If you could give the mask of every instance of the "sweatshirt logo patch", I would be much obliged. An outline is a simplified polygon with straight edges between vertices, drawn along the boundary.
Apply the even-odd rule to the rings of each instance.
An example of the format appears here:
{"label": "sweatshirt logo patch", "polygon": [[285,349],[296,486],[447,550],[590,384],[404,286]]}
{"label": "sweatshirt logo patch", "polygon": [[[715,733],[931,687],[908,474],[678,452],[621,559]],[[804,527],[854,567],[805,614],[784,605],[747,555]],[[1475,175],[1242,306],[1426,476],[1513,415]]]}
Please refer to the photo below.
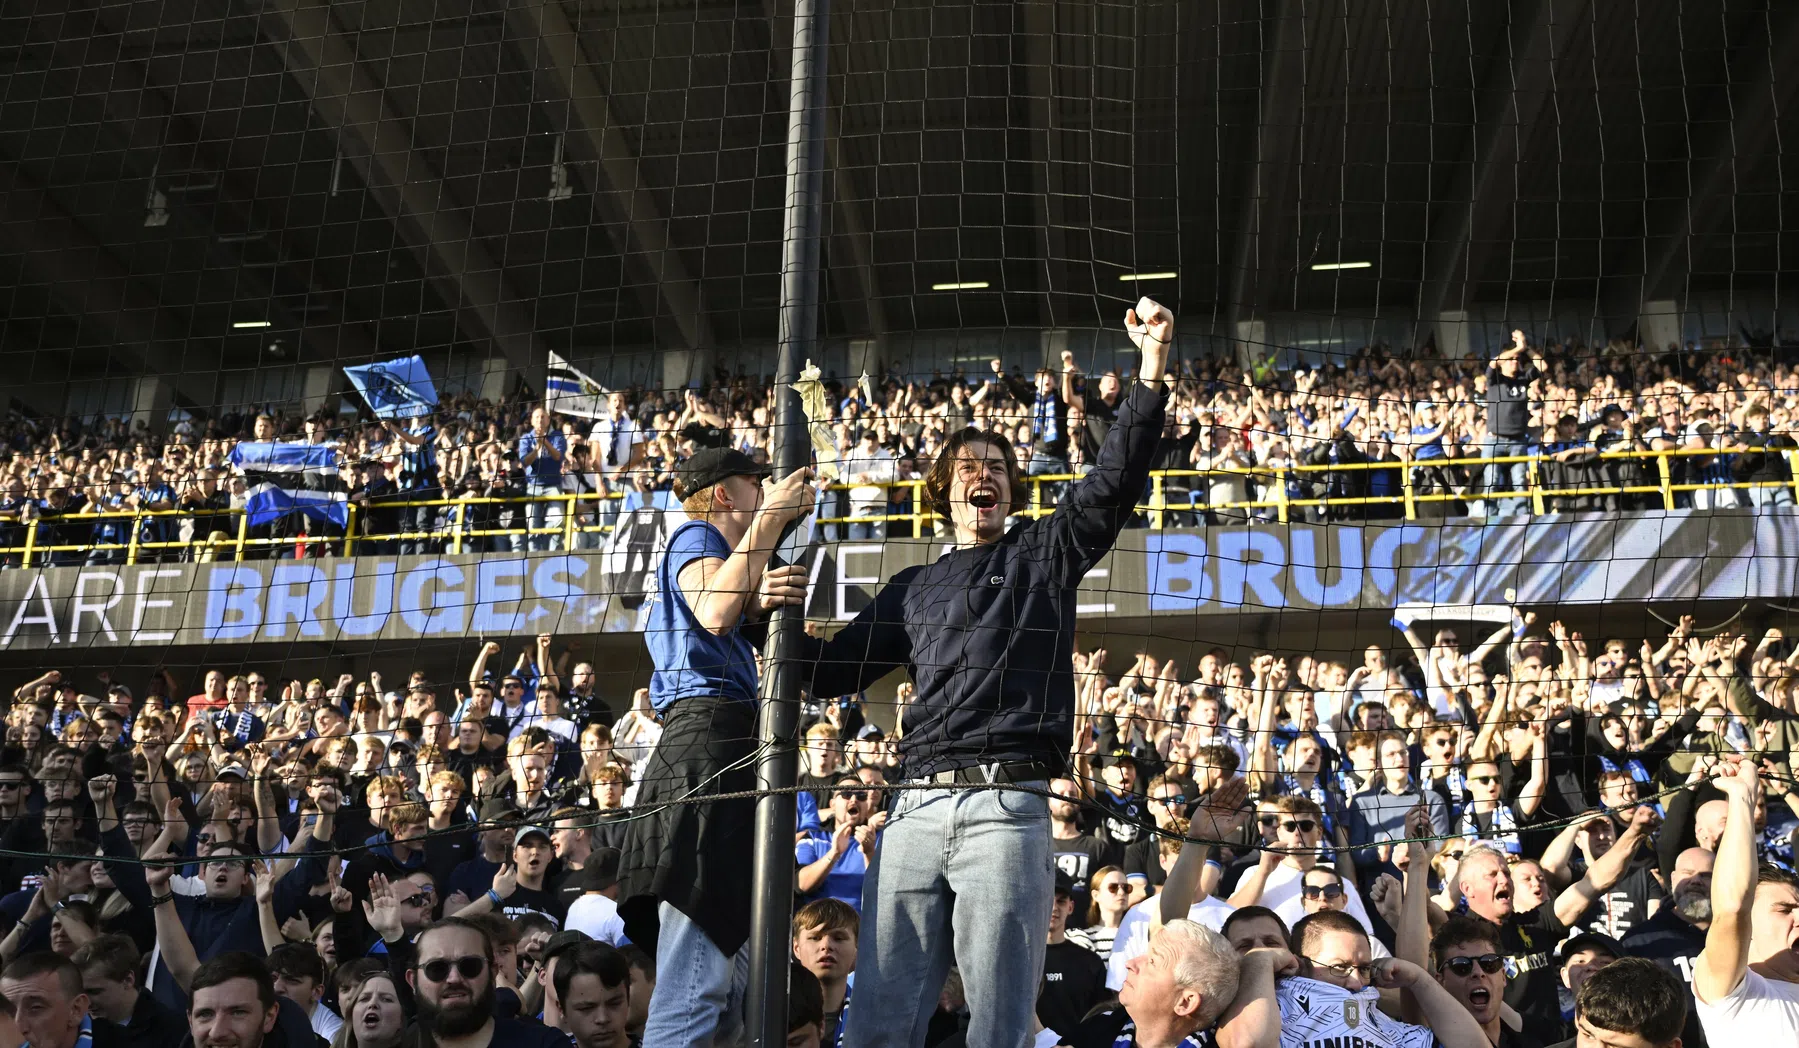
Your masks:
{"label": "sweatshirt logo patch", "polygon": [[1006,581],[1004,576],[1000,575],[992,575],[989,580],[989,584],[996,586],[1003,585]]}

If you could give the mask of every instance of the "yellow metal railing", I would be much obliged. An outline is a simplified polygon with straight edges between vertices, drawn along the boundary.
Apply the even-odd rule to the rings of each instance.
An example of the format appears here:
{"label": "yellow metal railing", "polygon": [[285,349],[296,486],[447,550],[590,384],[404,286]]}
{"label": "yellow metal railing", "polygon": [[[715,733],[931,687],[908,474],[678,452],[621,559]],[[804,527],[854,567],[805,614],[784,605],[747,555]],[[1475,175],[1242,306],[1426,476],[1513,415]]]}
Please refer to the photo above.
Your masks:
{"label": "yellow metal railing", "polygon": [[[1674,459],[1721,454],[1713,450],[1678,450],[1609,452],[1589,457],[1588,462],[1653,461],[1656,483],[1562,488],[1543,487],[1541,466],[1552,456],[1537,455],[1389,462],[1320,464],[1226,470],[1167,470],[1152,472],[1147,500],[1137,507],[1153,530],[1165,527],[1170,514],[1244,510],[1247,517],[1269,509],[1276,521],[1290,522],[1294,509],[1397,505],[1405,519],[1417,519],[1419,506],[1435,502],[1529,499],[1533,513],[1546,513],[1547,499],[1598,495],[1658,495],[1663,509],[1675,509],[1677,493],[1789,487],[1799,502],[1799,481],[1740,483],[1674,483]],[[306,546],[351,557],[369,543],[442,542],[446,553],[464,553],[474,540],[496,537],[523,538],[557,536],[563,549],[574,549],[579,536],[609,534],[612,525],[582,522],[602,501],[623,496],[586,493],[525,496],[509,499],[469,498],[380,502],[376,507],[381,513],[425,507],[452,509],[449,522],[431,531],[370,532],[365,529],[366,507],[352,501],[342,535],[251,536],[246,512],[240,509],[83,512],[25,523],[23,545],[0,547],[0,556],[27,568],[64,553],[123,552],[126,565],[180,551],[187,560],[241,560],[257,550]],[[822,515],[817,523],[838,525],[910,523],[913,535],[931,535],[938,520],[925,501],[922,478],[874,484],[837,484],[830,489],[881,488],[890,512],[843,517]],[[1399,495],[1295,499],[1287,491],[1288,477],[1389,469],[1400,473]],[[1477,478],[1491,465],[1526,462],[1529,481],[1525,490],[1483,491],[1419,491],[1415,473],[1420,468],[1464,466]],[[1211,502],[1200,489],[1171,502],[1168,481],[1232,475],[1267,484],[1270,498]],[[553,527],[471,527],[473,507],[504,506],[527,515],[532,503],[561,503],[561,521]],[[143,539],[145,521],[193,517],[233,519],[233,533],[188,541]],[[125,521],[126,541],[59,544],[39,542],[39,526],[90,525],[107,520]],[[1053,513],[1055,500],[1045,486],[1079,480],[1072,474],[1026,476],[1031,491],[1021,514],[1035,519]],[[891,512],[893,490],[904,490],[905,512]],[[1782,452],[1799,479],[1799,452]]]}

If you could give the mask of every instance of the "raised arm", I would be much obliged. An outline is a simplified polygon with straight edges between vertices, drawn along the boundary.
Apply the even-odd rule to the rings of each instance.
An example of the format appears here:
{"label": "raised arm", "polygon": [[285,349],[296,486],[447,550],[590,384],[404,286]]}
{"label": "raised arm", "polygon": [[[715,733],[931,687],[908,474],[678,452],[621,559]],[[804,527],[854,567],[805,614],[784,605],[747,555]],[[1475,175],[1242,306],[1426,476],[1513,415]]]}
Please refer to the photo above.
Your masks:
{"label": "raised arm", "polygon": [[1146,486],[1160,436],[1165,412],[1163,376],[1174,335],[1174,321],[1170,311],[1146,298],[1126,315],[1126,329],[1140,350],[1139,377],[1121,403],[1118,418],[1101,447],[1093,471],[1069,487],[1048,522],[1052,544],[1067,557],[1076,581],[1110,550],[1132,514]]}
{"label": "raised arm", "polygon": [[1234,840],[1249,812],[1247,783],[1240,777],[1222,783],[1197,809],[1189,825],[1187,841],[1182,846],[1161,890],[1160,915],[1163,923],[1187,917],[1192,907],[1207,896],[1202,886],[1202,875],[1212,854],[1220,843]]}
{"label": "raised arm", "polygon": [[1650,837],[1659,820],[1653,808],[1644,805],[1637,808],[1629,825],[1608,851],[1588,868],[1586,875],[1557,895],[1554,905],[1555,915],[1562,924],[1572,927],[1589,907],[1620,880],[1633,859],[1638,847]]}
{"label": "raised arm", "polygon": [[157,944],[162,960],[182,992],[188,994],[192,977],[200,962],[191,938],[181,919],[170,885],[173,870],[170,866],[147,869],[147,875],[154,898],[154,920]]}
{"label": "raised arm", "polygon": [[681,594],[701,626],[716,635],[724,635],[737,627],[753,604],[763,573],[785,526],[812,507],[811,468],[801,468],[778,483],[765,483],[762,503],[750,525],[728,557],[698,557],[683,566],[676,577]]}
{"label": "raised arm", "polygon": [[1372,984],[1381,989],[1401,989],[1413,1001],[1443,1048],[1493,1048],[1483,1029],[1475,1020],[1471,1013],[1421,966],[1397,957],[1377,959]]}
{"label": "raised arm", "polygon": [[1755,848],[1754,809],[1761,790],[1758,770],[1753,760],[1738,761],[1733,771],[1714,782],[1729,804],[1726,824],[1717,846],[1712,878],[1712,920],[1706,934],[1705,945],[1694,966],[1692,985],[1698,999],[1712,1005],[1732,994],[1747,972],[1751,935],[1751,914],[1758,877]]}
{"label": "raised arm", "polygon": [[477,684],[485,680],[487,663],[491,657],[500,653],[501,648],[498,642],[488,641],[483,644],[478,651],[469,671],[468,684],[471,695]]}

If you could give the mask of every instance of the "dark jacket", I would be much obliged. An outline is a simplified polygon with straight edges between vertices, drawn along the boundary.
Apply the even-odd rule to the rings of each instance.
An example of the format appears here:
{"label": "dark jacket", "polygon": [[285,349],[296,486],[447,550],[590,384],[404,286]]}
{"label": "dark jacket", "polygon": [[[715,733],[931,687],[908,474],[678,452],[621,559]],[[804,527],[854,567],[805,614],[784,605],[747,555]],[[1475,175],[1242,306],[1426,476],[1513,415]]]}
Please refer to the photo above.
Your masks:
{"label": "dark jacket", "polygon": [[852,622],[827,642],[812,641],[802,667],[814,695],[853,695],[896,668],[905,667],[916,684],[918,701],[906,708],[902,749],[905,778],[992,762],[1032,761],[1062,769],[1070,746],[1074,708],[1072,660],[1077,586],[1085,574],[1110,550],[1143,492],[1163,427],[1164,401],[1160,392],[1135,381],[1090,475],[1071,485],[1050,516],[1016,525],[996,542],[948,553],[931,564],[899,572]]}
{"label": "dark jacket", "polygon": [[[247,895],[237,899],[223,900],[177,896],[175,904],[201,963],[221,953],[237,950],[260,956],[265,954],[255,899]],[[107,873],[133,906],[147,913],[154,911],[151,895],[135,850],[119,826],[101,836],[105,857],[132,860],[106,862]],[[306,852],[291,871],[275,884],[274,905],[276,920],[281,923],[298,913],[312,887],[325,881],[324,857],[317,853],[330,845],[309,839]],[[153,995],[167,1008],[185,1015],[187,999],[160,958],[153,974]]]}
{"label": "dark jacket", "polygon": [[[170,1048],[181,1043],[190,1033],[185,1016],[169,1009],[157,1002],[149,992],[140,992],[130,1020],[122,1026],[111,1024],[114,1032],[113,1043],[122,1048]],[[101,1041],[96,1035],[96,1046]]]}

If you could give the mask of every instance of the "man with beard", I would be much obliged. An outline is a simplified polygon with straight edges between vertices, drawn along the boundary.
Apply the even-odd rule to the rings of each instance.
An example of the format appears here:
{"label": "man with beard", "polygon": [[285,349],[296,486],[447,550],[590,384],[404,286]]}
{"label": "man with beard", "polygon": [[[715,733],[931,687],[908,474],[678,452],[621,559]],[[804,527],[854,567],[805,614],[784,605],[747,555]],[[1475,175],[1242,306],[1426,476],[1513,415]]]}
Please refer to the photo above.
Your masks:
{"label": "man with beard", "polygon": [[511,1048],[570,1048],[567,1035],[537,1023],[495,1017],[495,975],[492,943],[478,924],[459,917],[450,917],[424,930],[416,942],[417,961],[405,975],[416,999],[419,1026],[430,1031],[437,1048],[489,1048],[495,1044]]}
{"label": "man with beard", "polygon": [[1089,899],[1088,884],[1094,872],[1104,866],[1118,864],[1122,852],[1115,844],[1097,834],[1085,833],[1080,828],[1080,789],[1071,778],[1061,777],[1049,782],[1049,807],[1053,856],[1057,869],[1073,882],[1076,913],[1086,914]]}
{"label": "man with beard", "polygon": [[1709,1041],[1715,1045],[1791,1043],[1793,1031],[1799,1028],[1799,877],[1771,865],[1756,870],[1754,815],[1761,788],[1756,761],[1746,758],[1715,782],[1728,804],[1726,823],[1718,842],[1712,881],[1712,915],[1705,946],[1694,967],[1693,984],[1699,1015]]}
{"label": "man with beard", "polygon": [[1500,1020],[1506,980],[1505,959],[1499,952],[1500,929],[1491,922],[1479,917],[1456,915],[1447,920],[1431,941],[1435,976],[1439,984],[1469,1012],[1495,1048],[1541,1048],[1540,1042],[1526,1033],[1515,1032]]}
{"label": "man with beard", "polygon": [[1671,894],[1655,915],[1633,927],[1620,943],[1627,955],[1649,959],[1677,977],[1688,992],[1689,1008],[1682,1040],[1684,1048],[1707,1048],[1707,1042],[1692,999],[1692,981],[1695,961],[1704,948],[1711,917],[1711,893],[1713,853],[1694,846],[1680,853],[1671,875]]}

